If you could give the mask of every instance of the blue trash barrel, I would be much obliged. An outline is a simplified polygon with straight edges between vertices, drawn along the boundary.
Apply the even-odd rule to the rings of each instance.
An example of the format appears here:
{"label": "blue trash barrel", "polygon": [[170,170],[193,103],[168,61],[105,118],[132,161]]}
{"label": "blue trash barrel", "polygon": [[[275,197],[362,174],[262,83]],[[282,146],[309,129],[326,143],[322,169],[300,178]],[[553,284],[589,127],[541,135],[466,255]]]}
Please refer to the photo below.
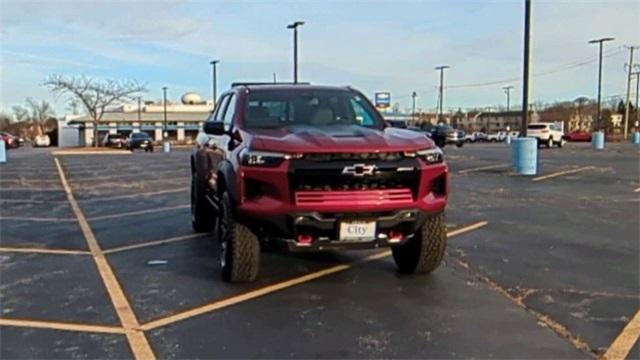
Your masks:
{"label": "blue trash barrel", "polygon": [[605,136],[604,132],[599,131],[592,134],[592,142],[593,148],[599,150],[603,150],[605,146]]}
{"label": "blue trash barrel", "polygon": [[511,136],[512,135],[508,134],[507,135],[505,139],[506,144],[508,144],[508,145],[512,143]]}
{"label": "blue trash barrel", "polygon": [[4,163],[7,161],[6,150],[6,145],[4,140],[0,140],[0,163]]}
{"label": "blue trash barrel", "polygon": [[527,138],[514,138],[512,141],[513,171],[522,175],[536,175],[538,170],[538,140],[535,138],[525,137]]}
{"label": "blue trash barrel", "polygon": [[633,136],[632,140],[633,144],[640,144],[640,132],[635,132],[633,135]]}
{"label": "blue trash barrel", "polygon": [[166,154],[167,153],[171,152],[171,143],[168,141],[167,141],[163,143],[163,150]]}

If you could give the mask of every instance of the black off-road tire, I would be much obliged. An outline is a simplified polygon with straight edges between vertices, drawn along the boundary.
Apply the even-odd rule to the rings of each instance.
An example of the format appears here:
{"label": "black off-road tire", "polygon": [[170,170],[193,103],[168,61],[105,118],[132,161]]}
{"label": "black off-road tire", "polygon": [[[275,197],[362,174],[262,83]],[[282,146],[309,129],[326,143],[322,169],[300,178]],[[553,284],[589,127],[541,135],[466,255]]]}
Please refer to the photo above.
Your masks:
{"label": "black off-road tire", "polygon": [[228,193],[224,192],[221,198],[220,205],[220,237],[221,241],[220,258],[221,271],[222,279],[227,282],[250,282],[255,280],[258,274],[260,265],[260,244],[256,236],[250,229],[243,225],[234,221],[231,200]]}
{"label": "black off-road tire", "polygon": [[201,233],[213,231],[216,223],[216,215],[213,208],[204,196],[203,186],[199,182],[197,176],[193,173],[191,183],[191,218],[193,231]]}
{"label": "black off-road tire", "polygon": [[560,141],[556,143],[556,144],[558,148],[562,148],[564,146],[563,142],[565,142],[561,139]]}
{"label": "black off-road tire", "polygon": [[546,148],[551,148],[554,142],[553,143],[553,138],[551,137],[550,136],[546,142]]}
{"label": "black off-road tire", "polygon": [[403,273],[422,273],[426,274],[431,272],[439,266],[445,254],[447,240],[445,219],[443,214],[438,214],[427,219],[423,225],[413,237],[403,244],[399,246],[392,247],[392,254],[399,271]]}

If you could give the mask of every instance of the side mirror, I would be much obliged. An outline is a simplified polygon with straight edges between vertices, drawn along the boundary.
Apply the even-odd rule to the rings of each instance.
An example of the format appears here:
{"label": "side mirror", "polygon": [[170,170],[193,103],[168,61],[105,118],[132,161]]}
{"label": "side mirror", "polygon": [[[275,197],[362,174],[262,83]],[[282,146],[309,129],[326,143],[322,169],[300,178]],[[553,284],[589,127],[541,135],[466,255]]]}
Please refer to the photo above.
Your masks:
{"label": "side mirror", "polygon": [[225,131],[223,122],[217,121],[206,121],[208,122],[204,122],[203,129],[204,133],[211,135],[224,135]]}

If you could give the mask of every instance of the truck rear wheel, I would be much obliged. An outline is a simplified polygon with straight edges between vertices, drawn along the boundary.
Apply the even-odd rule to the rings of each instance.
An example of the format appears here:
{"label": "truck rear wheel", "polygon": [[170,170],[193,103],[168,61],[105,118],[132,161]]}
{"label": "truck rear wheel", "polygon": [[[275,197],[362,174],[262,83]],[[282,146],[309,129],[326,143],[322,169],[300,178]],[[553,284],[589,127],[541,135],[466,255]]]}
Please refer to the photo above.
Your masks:
{"label": "truck rear wheel", "polygon": [[259,272],[260,250],[260,245],[256,236],[250,229],[243,225],[234,221],[231,200],[228,193],[224,192],[221,198],[220,219],[220,263],[223,280],[227,282],[249,282],[255,280]]}
{"label": "truck rear wheel", "polygon": [[205,198],[203,188],[199,183],[196,174],[193,174],[191,182],[191,213],[192,227],[195,232],[211,232],[215,227],[215,214],[212,207]]}
{"label": "truck rear wheel", "polygon": [[442,213],[427,219],[423,225],[412,238],[400,246],[392,247],[392,254],[399,271],[405,273],[429,273],[436,269],[440,264],[445,253],[447,240],[444,216]]}

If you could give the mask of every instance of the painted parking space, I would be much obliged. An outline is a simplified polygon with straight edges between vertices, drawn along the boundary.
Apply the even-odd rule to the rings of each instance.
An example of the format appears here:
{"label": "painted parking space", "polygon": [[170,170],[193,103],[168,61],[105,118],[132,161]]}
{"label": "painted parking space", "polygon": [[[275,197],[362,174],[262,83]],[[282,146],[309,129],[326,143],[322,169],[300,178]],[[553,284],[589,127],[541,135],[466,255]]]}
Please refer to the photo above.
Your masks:
{"label": "painted parking space", "polygon": [[[100,249],[89,253],[85,236],[72,212],[71,221],[39,222],[40,227],[24,225],[2,233],[12,247],[76,249],[82,254],[27,253],[4,251],[0,245],[1,271],[11,270],[11,283],[1,280],[13,302],[26,302],[0,318],[0,328],[29,346],[0,344],[0,351],[10,357],[43,357],[42,349],[50,345],[59,356],[105,357],[99,346],[112,350],[106,357],[139,357],[143,354],[161,358],[212,357],[468,357],[472,356],[572,358],[603,355],[612,343],[628,344],[634,335],[625,330],[637,311],[637,244],[632,243],[633,227],[637,228],[637,202],[633,203],[633,184],[639,184],[628,164],[635,154],[628,149],[590,161],[584,160],[584,149],[563,154],[564,149],[552,149],[544,154],[544,170],[591,166],[596,169],[536,182],[508,173],[509,154],[500,145],[477,145],[451,150],[452,190],[447,216],[450,234],[448,255],[442,267],[431,276],[399,276],[388,254],[377,252],[332,252],[310,255],[293,255],[275,251],[263,253],[261,274],[257,283],[229,285],[220,281],[217,245],[210,235],[192,233],[189,211],[188,151],[130,155],[123,164],[121,156],[97,157],[64,156],[59,158],[75,202]],[[104,260],[114,274],[112,280],[126,298],[137,327],[123,321],[112,302],[114,298],[94,264]],[[30,189],[19,194],[25,203],[39,204],[67,200],[65,193]],[[62,311],[44,309],[48,296],[42,291],[62,280],[67,280],[53,296],[56,302],[71,304]],[[50,269],[52,274],[29,284],[28,276],[44,269]],[[46,206],[16,208],[34,212],[28,215],[46,217]],[[81,301],[75,292],[95,288],[91,296]],[[37,163],[53,162],[53,157],[45,153]],[[32,241],[46,228],[46,241]],[[594,197],[605,189],[615,196]],[[498,166],[459,174],[464,169]],[[126,186],[134,178],[145,186]],[[23,166],[20,170],[28,177],[29,166]],[[150,181],[165,174],[163,181]],[[86,300],[100,305],[86,306]]]}

